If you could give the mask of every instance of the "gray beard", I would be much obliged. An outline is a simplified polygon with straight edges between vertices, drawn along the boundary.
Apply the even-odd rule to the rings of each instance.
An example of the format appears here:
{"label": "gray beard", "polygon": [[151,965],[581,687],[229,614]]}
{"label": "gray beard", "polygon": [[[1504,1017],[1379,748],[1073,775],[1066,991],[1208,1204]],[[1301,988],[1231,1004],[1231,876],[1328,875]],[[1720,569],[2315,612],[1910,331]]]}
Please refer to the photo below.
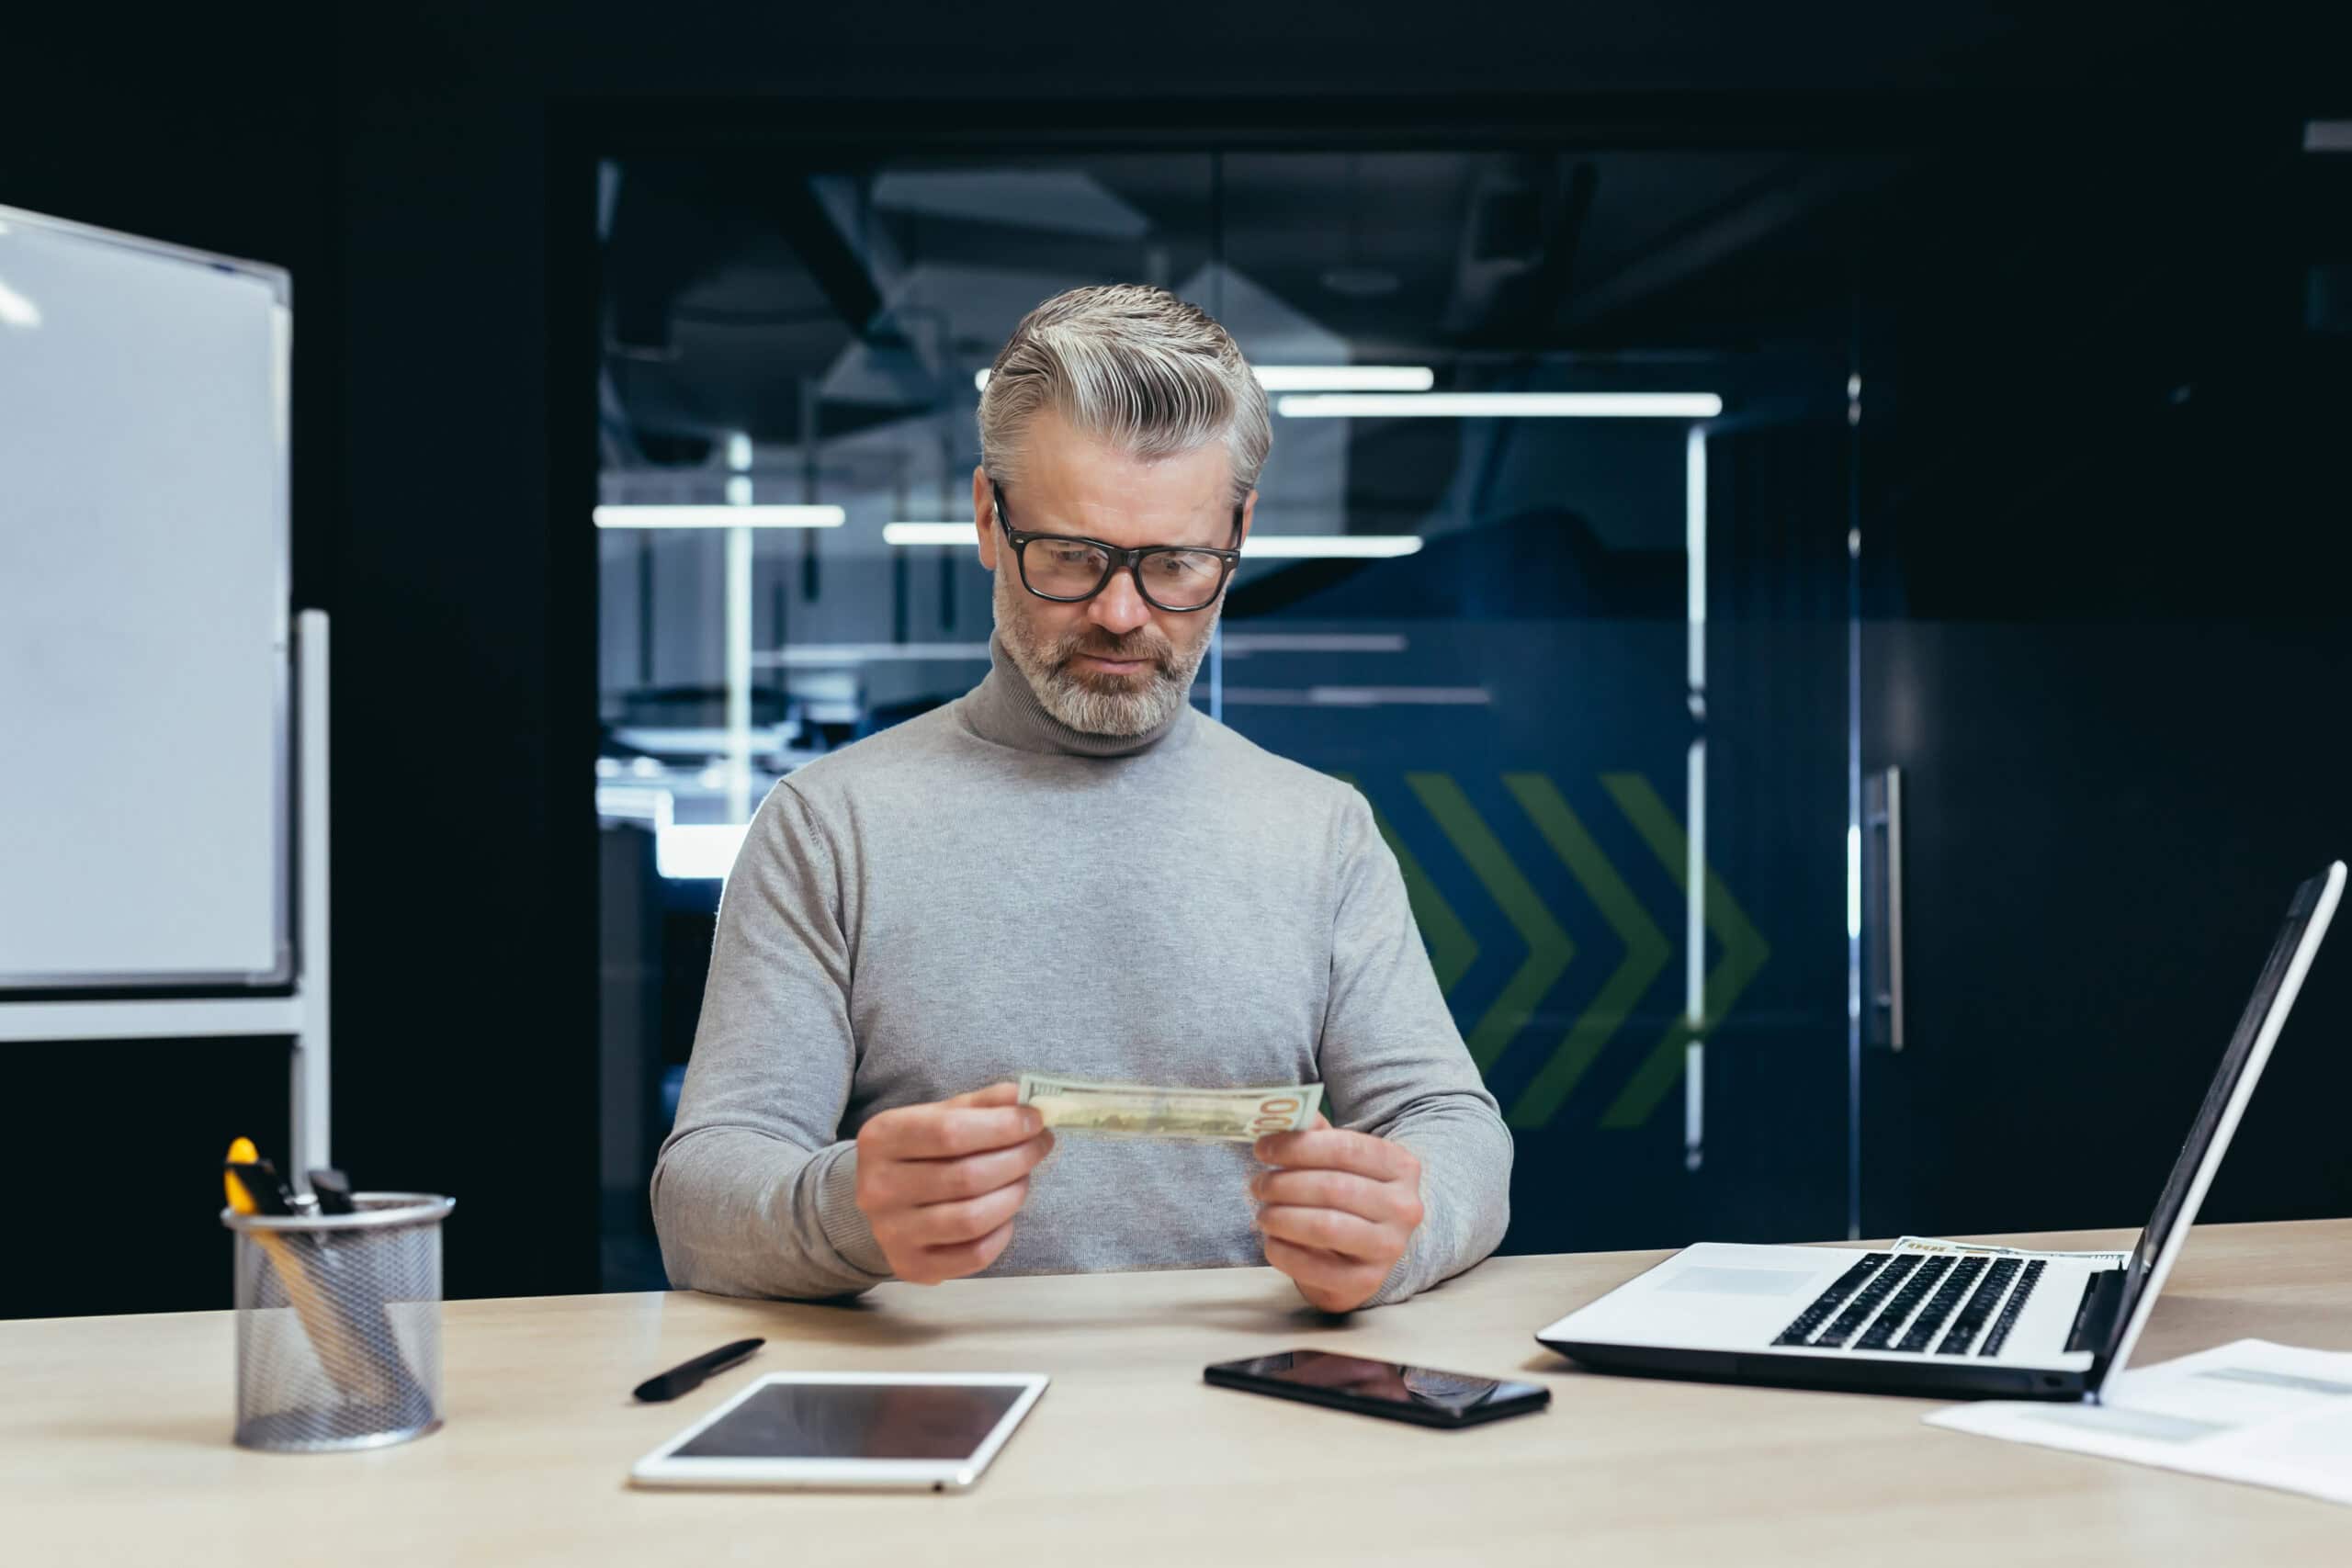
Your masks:
{"label": "gray beard", "polygon": [[[1189,649],[1174,649],[1170,670],[1155,669],[1140,689],[1111,690],[1097,688],[1058,661],[1068,650],[1036,643],[1016,600],[1027,592],[1006,570],[1000,570],[994,596],[995,626],[1003,646],[1043,706],[1056,720],[1082,734],[1124,738],[1148,733],[1172,721],[1189,699],[1189,691],[1209,643],[1205,634]],[[1214,619],[1222,611],[1220,606],[1199,613]]]}

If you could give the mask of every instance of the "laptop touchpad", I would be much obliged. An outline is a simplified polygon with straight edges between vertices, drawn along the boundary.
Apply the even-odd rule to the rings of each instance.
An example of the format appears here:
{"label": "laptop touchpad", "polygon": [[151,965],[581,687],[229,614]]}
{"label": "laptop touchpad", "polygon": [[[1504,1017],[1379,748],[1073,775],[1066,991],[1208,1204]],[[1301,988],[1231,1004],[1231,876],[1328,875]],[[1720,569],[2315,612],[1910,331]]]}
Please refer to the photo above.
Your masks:
{"label": "laptop touchpad", "polygon": [[1774,1296],[1796,1293],[1814,1288],[1816,1276],[1809,1271],[1694,1265],[1679,1270],[1659,1287],[1662,1291],[1742,1296]]}

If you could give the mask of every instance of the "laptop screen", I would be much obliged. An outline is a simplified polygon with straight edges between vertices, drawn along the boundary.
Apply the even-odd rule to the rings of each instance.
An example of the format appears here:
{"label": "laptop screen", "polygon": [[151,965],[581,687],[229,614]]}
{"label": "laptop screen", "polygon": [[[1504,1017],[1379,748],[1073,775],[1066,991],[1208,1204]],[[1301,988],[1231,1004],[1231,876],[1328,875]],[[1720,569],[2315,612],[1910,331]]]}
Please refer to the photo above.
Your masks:
{"label": "laptop screen", "polygon": [[2110,1343],[2103,1354],[2102,1376],[2121,1368],[2177,1247],[2176,1235],[2190,1224],[2226,1146],[2340,895],[2346,868],[2339,863],[2299,886],[2285,921],[2150,1218],[2132,1253]]}

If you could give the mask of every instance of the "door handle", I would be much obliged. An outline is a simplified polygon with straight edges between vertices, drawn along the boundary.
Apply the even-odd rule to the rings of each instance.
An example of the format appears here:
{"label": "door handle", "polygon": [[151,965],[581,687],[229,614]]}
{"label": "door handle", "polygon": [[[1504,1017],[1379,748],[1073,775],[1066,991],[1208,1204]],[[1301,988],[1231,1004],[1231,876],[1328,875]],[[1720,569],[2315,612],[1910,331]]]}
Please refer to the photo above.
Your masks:
{"label": "door handle", "polygon": [[1869,1044],[1900,1052],[1905,1045],[1903,792],[1901,768],[1891,766],[1863,780],[1864,874],[1863,881],[1864,1039]]}

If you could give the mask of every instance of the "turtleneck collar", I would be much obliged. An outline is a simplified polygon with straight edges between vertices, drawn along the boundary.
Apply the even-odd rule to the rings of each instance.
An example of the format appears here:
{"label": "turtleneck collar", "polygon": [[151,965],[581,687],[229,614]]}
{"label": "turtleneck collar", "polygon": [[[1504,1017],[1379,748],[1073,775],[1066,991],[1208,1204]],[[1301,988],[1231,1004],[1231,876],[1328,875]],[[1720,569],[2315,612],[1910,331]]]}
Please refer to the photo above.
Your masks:
{"label": "turtleneck collar", "polygon": [[958,710],[967,728],[982,739],[1018,750],[1104,758],[1128,757],[1152,748],[1189,718],[1191,703],[1181,704],[1169,720],[1136,736],[1095,735],[1070,728],[1045,708],[1025,676],[1012,660],[1000,637],[992,633],[989,645],[992,669],[980,683],[958,701]]}

